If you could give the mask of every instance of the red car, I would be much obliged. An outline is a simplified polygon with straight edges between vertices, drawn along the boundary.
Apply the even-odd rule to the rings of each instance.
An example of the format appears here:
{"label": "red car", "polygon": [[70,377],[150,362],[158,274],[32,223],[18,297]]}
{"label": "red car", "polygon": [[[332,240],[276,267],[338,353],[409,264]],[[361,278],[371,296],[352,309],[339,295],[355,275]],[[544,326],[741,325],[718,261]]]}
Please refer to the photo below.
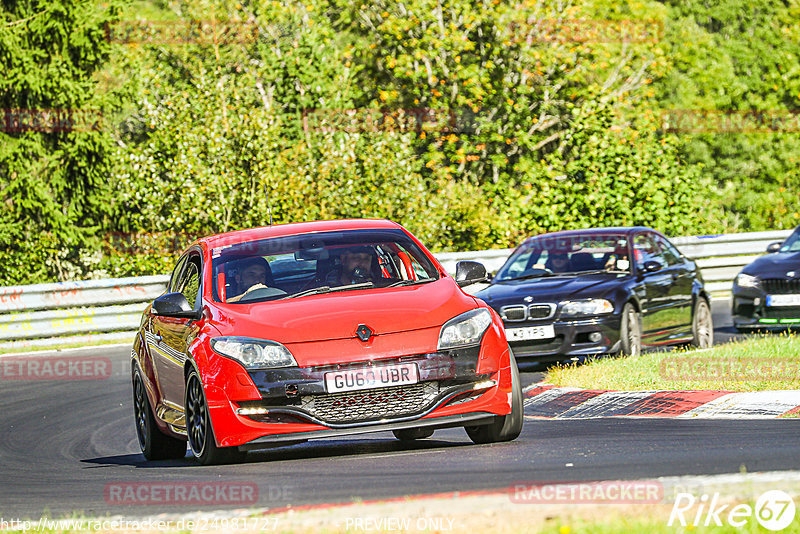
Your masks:
{"label": "red car", "polygon": [[280,225],[230,232],[197,240],[180,256],[166,291],[145,310],[132,352],[132,379],[137,436],[146,459],[184,458],[187,444],[200,464],[231,462],[251,450],[298,443],[311,439],[391,430],[399,440],[428,438],[435,429],[462,426],[476,444],[512,440],[520,434],[523,419],[521,387],[516,363],[509,349],[500,317],[484,302],[464,293],[459,286],[487,279],[484,267],[476,262],[459,262],[455,281],[417,239],[398,224],[384,220],[342,220]]}

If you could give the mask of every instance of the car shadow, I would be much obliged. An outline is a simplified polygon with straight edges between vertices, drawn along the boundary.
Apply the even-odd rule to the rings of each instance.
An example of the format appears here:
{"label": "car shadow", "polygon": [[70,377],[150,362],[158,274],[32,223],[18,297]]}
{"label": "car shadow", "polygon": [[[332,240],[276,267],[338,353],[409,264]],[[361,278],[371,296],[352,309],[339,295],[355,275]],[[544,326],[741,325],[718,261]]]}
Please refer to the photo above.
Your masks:
{"label": "car shadow", "polygon": [[[393,438],[317,440],[300,444],[290,445],[249,452],[243,460],[230,465],[268,462],[326,458],[342,458],[384,453],[398,453],[474,446],[464,435],[465,441],[454,441],[431,438],[411,441],[401,441]],[[203,468],[188,454],[182,459],[147,461],[142,454],[126,454],[83,459],[80,463],[91,464],[87,468],[106,466],[126,466],[138,468]]]}

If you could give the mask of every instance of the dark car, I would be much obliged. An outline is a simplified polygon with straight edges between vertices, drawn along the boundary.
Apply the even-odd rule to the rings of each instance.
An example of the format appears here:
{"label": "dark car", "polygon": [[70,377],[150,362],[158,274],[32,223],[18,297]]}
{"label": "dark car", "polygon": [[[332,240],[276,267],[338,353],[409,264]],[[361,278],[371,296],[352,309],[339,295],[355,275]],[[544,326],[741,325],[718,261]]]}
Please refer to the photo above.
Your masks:
{"label": "dark car", "polygon": [[760,257],[742,269],[734,280],[733,288],[732,311],[734,327],[741,331],[752,329],[783,329],[800,327],[800,227],[799,225],[783,243],[778,242],[770,244],[767,250],[770,254]]}
{"label": "dark car", "polygon": [[713,328],[709,296],[696,263],[685,257],[660,232],[644,227],[625,227],[554,232],[529,238],[517,248],[493,278],[489,286],[475,294],[498,312],[503,320],[508,340],[517,360],[552,362],[605,353],[639,354],[642,347],[688,342],[700,347],[709,347],[713,342]]}

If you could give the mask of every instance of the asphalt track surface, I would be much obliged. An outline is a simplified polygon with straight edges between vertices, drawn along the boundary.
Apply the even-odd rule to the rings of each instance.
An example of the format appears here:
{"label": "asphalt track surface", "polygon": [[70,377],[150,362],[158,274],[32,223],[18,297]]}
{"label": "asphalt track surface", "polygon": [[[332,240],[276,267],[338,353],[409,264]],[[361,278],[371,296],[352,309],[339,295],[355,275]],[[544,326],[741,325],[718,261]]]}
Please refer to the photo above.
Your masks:
{"label": "asphalt track surface", "polygon": [[[204,467],[191,460],[148,462],[141,456],[135,435],[127,347],[119,347],[66,353],[72,356],[109,356],[113,371],[108,379],[76,381],[34,381],[0,380],[0,421],[0,517],[38,519],[44,512],[53,518],[76,512],[89,515],[138,517],[155,514],[252,507],[266,508],[389,498],[415,494],[507,488],[517,482],[535,482],[637,479],[666,476],[789,470],[800,470],[800,419],[767,420],[692,420],[660,419],[526,420],[521,437],[510,443],[474,446],[462,429],[439,430],[429,439],[407,445],[396,440],[389,432],[317,441],[253,454],[242,464]],[[129,482],[156,485],[183,483],[211,484],[229,481],[258,489],[255,503],[214,501],[190,506],[163,498],[153,505],[121,505],[108,495],[110,489]],[[718,322],[717,340],[730,339],[722,316]],[[526,385],[540,378],[539,373],[522,373]],[[724,306],[713,310],[724,315]]]}

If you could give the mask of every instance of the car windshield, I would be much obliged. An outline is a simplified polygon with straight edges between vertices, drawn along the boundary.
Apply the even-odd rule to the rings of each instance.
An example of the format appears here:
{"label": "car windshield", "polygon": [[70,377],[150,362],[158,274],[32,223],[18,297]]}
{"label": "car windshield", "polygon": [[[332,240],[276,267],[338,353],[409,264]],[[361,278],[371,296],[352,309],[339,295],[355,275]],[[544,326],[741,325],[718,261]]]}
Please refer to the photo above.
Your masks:
{"label": "car windshield", "polygon": [[500,281],[589,272],[629,272],[630,266],[627,235],[623,234],[576,233],[562,236],[540,236],[527,241],[515,251],[498,272],[493,280]]}
{"label": "car windshield", "polygon": [[780,252],[796,252],[800,251],[800,227],[798,227],[785,241],[780,248]]}
{"label": "car windshield", "polygon": [[313,294],[421,284],[438,279],[438,271],[423,251],[407,234],[400,230],[355,230],[299,235],[268,239],[215,248],[212,250],[213,300],[228,303],[248,303],[300,297]]}

